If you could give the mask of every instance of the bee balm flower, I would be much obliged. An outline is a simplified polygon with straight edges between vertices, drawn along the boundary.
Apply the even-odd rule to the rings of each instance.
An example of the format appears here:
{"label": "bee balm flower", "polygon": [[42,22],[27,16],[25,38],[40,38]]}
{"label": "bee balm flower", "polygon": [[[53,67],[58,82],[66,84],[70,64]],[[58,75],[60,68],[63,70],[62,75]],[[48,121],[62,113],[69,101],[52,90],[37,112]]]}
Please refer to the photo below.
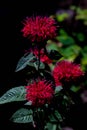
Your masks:
{"label": "bee balm flower", "polygon": [[32,42],[37,41],[35,42],[40,42],[46,40],[54,38],[56,35],[56,29],[55,20],[49,17],[45,17],[35,16],[37,17],[32,17],[28,18],[28,16],[23,24],[24,24],[24,25],[23,29],[21,31],[23,32],[23,36],[26,37],[28,37]]}
{"label": "bee balm flower", "polygon": [[61,81],[67,82],[78,79],[80,77],[84,75],[83,71],[81,69],[80,65],[67,61],[61,61],[57,63],[53,71],[53,75],[57,86],[59,83],[59,82],[63,82]]}
{"label": "bee balm flower", "polygon": [[53,85],[49,83],[49,84],[44,80],[39,80],[37,83],[36,81],[28,86],[26,86],[26,99],[32,102],[32,105],[36,106],[40,106],[46,104],[46,103],[50,103],[50,102],[53,97],[54,92],[52,86]]}

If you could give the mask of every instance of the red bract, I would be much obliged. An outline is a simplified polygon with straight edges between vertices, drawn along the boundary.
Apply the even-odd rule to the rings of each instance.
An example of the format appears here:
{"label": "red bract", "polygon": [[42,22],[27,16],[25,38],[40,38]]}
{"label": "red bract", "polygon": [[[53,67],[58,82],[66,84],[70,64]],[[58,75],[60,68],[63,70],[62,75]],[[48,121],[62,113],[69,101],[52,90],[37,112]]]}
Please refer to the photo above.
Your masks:
{"label": "red bract", "polygon": [[39,80],[37,83],[36,81],[28,86],[26,86],[26,98],[27,100],[32,102],[32,105],[36,106],[40,106],[46,104],[46,103],[50,103],[50,102],[53,97],[54,92],[52,88],[52,84],[49,83],[44,80]]}
{"label": "red bract", "polygon": [[[41,49],[40,52],[40,60],[45,63],[49,64],[53,62],[52,61],[45,53],[43,49]],[[31,50],[38,59],[39,51],[38,49],[33,49],[35,50]]]}
{"label": "red bract", "polygon": [[81,69],[80,65],[72,63],[73,62],[65,61],[61,61],[57,63],[53,71],[53,75],[55,80],[56,86],[57,84],[58,86],[59,82],[67,82],[71,81],[76,80],[80,77],[84,75],[83,71]]}
{"label": "red bract", "polygon": [[50,39],[56,36],[56,31],[55,20],[51,18],[47,17],[43,17],[38,16],[34,17],[28,18],[28,16],[23,24],[24,24],[23,30],[22,28],[23,35],[24,37],[28,37],[32,42],[37,41],[35,42],[39,42]]}

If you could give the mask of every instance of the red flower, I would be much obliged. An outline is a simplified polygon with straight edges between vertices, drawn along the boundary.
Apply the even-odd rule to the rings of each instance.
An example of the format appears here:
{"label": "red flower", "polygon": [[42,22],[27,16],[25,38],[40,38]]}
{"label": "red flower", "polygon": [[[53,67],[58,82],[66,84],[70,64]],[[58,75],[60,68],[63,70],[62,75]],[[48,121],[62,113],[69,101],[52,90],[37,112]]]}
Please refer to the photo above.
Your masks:
{"label": "red flower", "polygon": [[28,86],[26,86],[26,98],[27,100],[32,102],[32,105],[36,106],[40,106],[46,104],[46,103],[50,103],[51,100],[53,96],[54,92],[52,88],[52,84],[49,83],[44,80],[39,80],[37,83],[36,81]]}
{"label": "red flower", "polygon": [[53,71],[53,75],[55,80],[56,85],[60,85],[58,84],[63,81],[64,82],[68,82],[74,80],[75,80],[85,74],[83,72],[81,69],[80,65],[78,65],[68,61],[61,61],[59,62],[58,62]]}
{"label": "red flower", "polygon": [[[52,61],[45,53],[43,49],[41,49],[40,52],[40,60],[43,62],[48,64],[52,63]],[[33,49],[35,50],[31,50],[38,59],[39,50],[37,49]]]}
{"label": "red flower", "polygon": [[25,37],[28,37],[33,43],[34,41],[39,42],[45,40],[50,39],[56,36],[56,31],[55,20],[51,18],[47,17],[42,17],[38,16],[34,18],[34,17],[29,18],[27,17],[24,23],[24,26],[22,30],[24,38]]}

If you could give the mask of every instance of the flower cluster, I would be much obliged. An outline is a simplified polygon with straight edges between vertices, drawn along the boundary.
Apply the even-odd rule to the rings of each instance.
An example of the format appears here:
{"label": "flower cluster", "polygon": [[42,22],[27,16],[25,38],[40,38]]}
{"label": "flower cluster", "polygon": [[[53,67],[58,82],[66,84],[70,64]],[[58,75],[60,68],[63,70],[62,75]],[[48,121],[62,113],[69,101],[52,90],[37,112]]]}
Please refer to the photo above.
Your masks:
{"label": "flower cluster", "polygon": [[[52,63],[52,61],[45,53],[43,49],[41,49],[40,52],[40,61],[41,61],[48,64]],[[33,50],[31,50],[38,59],[39,52],[40,51],[36,48]]]}
{"label": "flower cluster", "polygon": [[65,82],[73,81],[80,77],[84,75],[83,71],[81,69],[80,65],[75,64],[71,62],[67,61],[63,60],[65,61],[61,61],[57,63],[53,71],[53,76],[55,80],[56,85],[58,85],[62,83],[62,81]]}
{"label": "flower cluster", "polygon": [[32,102],[32,105],[36,106],[40,106],[45,104],[48,103],[48,105],[53,97],[54,92],[52,88],[52,84],[49,83],[44,80],[40,80],[40,78],[37,83],[36,81],[31,84],[27,86],[26,87],[26,98],[27,100]]}
{"label": "flower cluster", "polygon": [[23,24],[24,24],[24,26],[22,30],[21,31],[23,32],[23,36],[26,37],[28,37],[32,42],[36,41],[34,42],[41,42],[45,40],[54,38],[56,35],[56,29],[55,20],[51,18],[47,17],[43,17],[37,16],[35,17],[27,18],[29,17],[27,17]]}

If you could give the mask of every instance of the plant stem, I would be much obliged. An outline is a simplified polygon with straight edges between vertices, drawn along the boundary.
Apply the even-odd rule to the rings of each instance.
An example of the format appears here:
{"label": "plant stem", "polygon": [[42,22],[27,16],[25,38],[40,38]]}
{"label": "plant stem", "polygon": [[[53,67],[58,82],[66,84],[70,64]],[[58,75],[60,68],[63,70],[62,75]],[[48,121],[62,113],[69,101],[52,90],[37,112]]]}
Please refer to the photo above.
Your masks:
{"label": "plant stem", "polygon": [[40,64],[40,47],[38,45],[38,70],[39,72]]}
{"label": "plant stem", "polygon": [[44,125],[43,125],[41,120],[40,117],[38,110],[36,111],[37,113],[38,120],[40,127],[37,129],[44,130]]}
{"label": "plant stem", "polygon": [[63,87],[64,94],[68,97],[70,104],[75,104],[68,91],[69,90],[67,90],[64,88]]}

